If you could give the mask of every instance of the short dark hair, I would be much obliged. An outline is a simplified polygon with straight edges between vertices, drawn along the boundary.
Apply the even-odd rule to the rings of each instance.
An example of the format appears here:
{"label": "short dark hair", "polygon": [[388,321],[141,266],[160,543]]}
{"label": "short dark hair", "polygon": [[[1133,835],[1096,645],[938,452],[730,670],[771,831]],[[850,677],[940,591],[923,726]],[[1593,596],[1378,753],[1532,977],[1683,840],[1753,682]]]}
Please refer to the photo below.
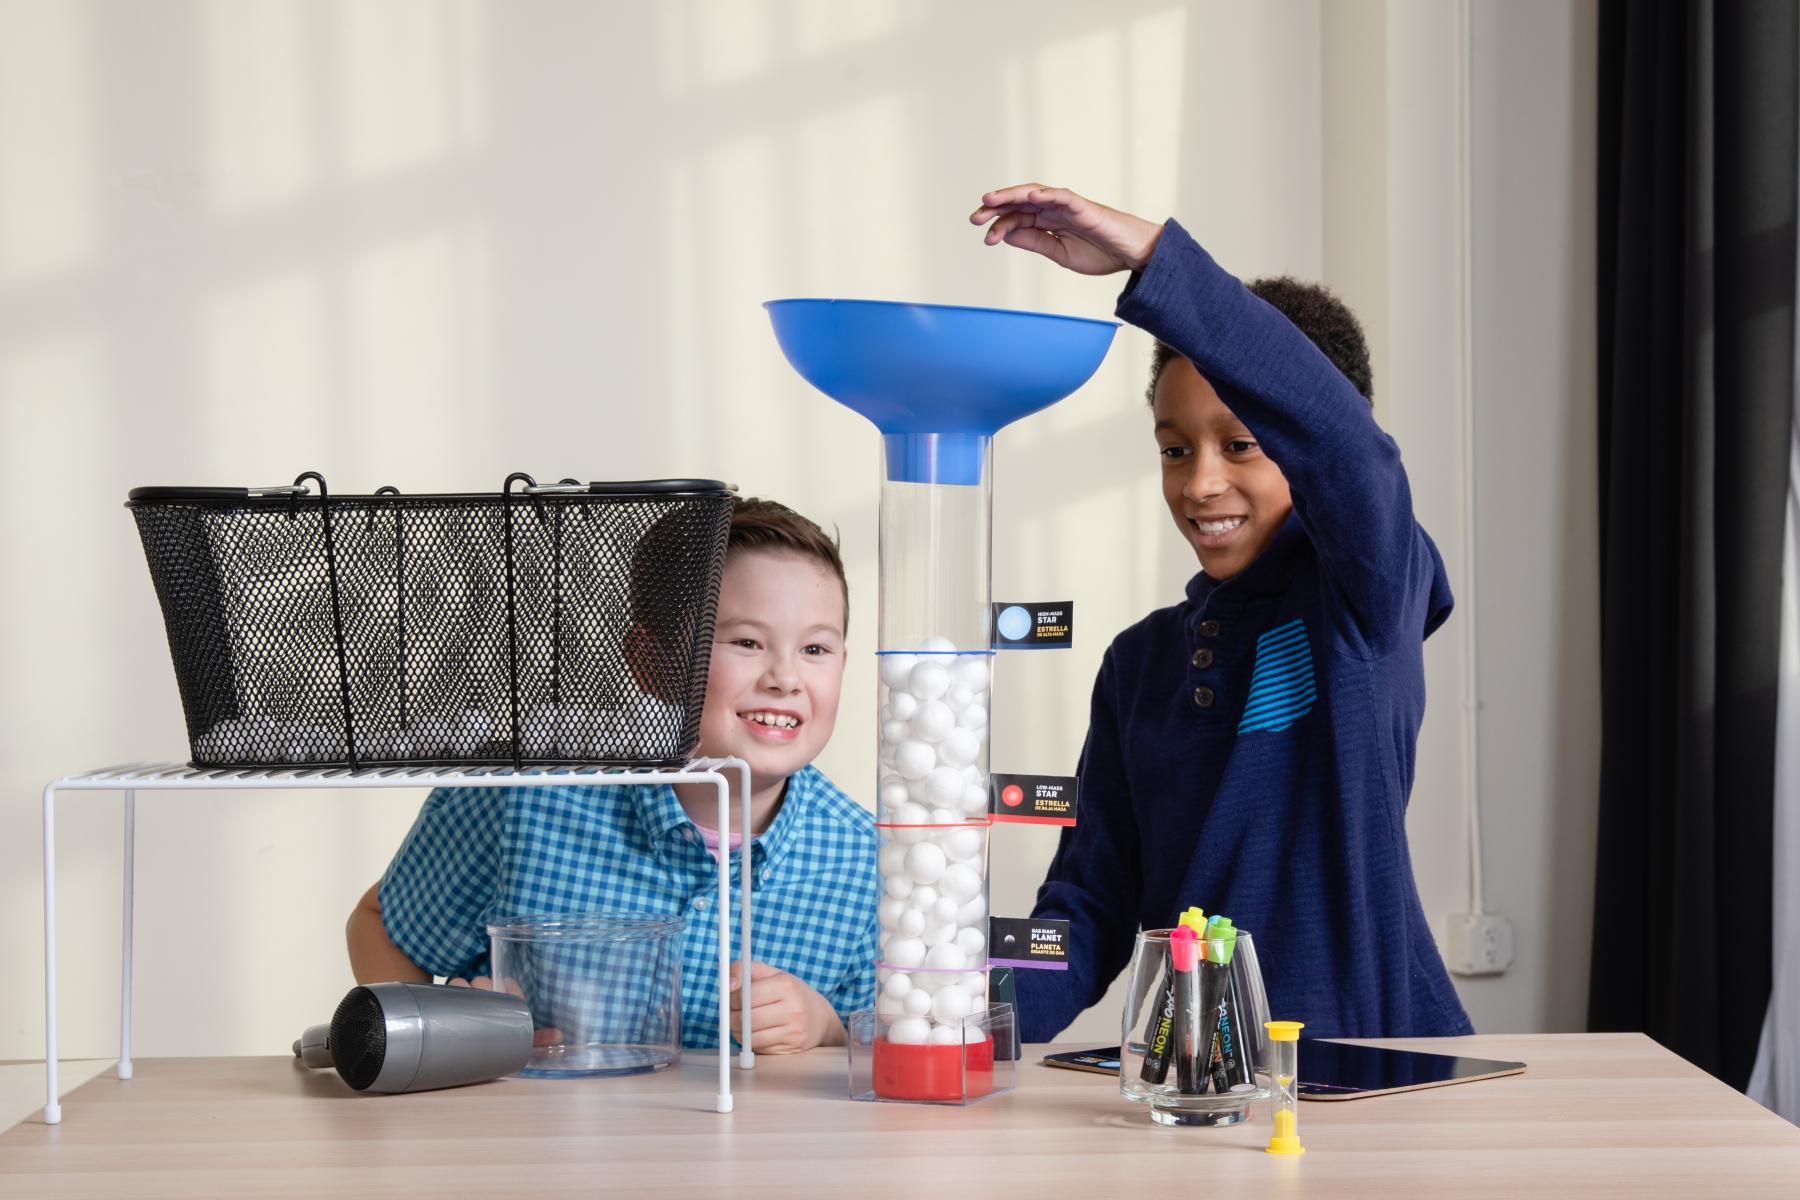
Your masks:
{"label": "short dark hair", "polygon": [[[1312,341],[1340,373],[1372,404],[1372,373],[1369,353],[1363,329],[1352,310],[1323,284],[1300,281],[1290,276],[1260,278],[1246,284],[1247,289],[1279,312]],[[1155,389],[1164,368],[1177,352],[1159,340],[1154,347],[1147,397],[1153,403]]]}
{"label": "short dark hair", "polygon": [[824,531],[818,524],[788,507],[772,500],[753,497],[734,498],[727,553],[752,550],[787,552],[813,560],[837,579],[843,595],[846,632],[850,613],[847,580],[838,540]]}

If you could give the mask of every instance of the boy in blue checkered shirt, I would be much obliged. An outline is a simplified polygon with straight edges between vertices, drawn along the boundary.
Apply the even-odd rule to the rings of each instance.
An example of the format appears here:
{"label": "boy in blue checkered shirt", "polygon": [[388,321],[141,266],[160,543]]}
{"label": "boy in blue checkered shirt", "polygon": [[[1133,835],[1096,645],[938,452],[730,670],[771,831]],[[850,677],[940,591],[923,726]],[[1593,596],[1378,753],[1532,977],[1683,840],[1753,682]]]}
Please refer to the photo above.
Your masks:
{"label": "boy in blue checkered shirt", "polygon": [[[751,766],[753,930],[751,1049],[781,1053],[844,1042],[844,1016],[873,1002],[878,891],[873,818],[810,764],[825,745],[835,723],[844,665],[849,595],[837,544],[810,520],[770,500],[736,501],[720,594],[698,753],[742,758]],[[739,831],[716,831],[717,793],[711,785],[547,785],[543,787],[434,790],[382,879],[366,893],[349,920],[346,937],[357,981],[449,979],[488,986],[487,922],[498,917],[608,911],[683,915],[681,1004],[684,1046],[705,1050],[717,1046],[716,896],[720,854],[739,844]],[[740,963],[733,963],[731,1008],[738,1009]],[[726,922],[736,955],[740,921]],[[736,884],[738,855],[726,858]]]}

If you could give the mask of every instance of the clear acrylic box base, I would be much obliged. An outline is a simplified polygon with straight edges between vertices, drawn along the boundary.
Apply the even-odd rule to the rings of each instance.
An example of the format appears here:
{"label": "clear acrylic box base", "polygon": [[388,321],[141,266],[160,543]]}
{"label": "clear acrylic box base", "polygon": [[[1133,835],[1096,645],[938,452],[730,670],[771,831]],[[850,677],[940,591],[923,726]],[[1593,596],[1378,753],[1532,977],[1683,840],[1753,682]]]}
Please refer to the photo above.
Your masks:
{"label": "clear acrylic box base", "polygon": [[935,1039],[923,1043],[891,1041],[887,1035],[891,1023],[871,1008],[852,1014],[848,1022],[849,1096],[852,1100],[963,1106],[1013,1091],[1016,1079],[1015,1062],[995,1050],[1012,1044],[1014,1016],[1010,1004],[994,1004],[957,1022],[933,1025]]}

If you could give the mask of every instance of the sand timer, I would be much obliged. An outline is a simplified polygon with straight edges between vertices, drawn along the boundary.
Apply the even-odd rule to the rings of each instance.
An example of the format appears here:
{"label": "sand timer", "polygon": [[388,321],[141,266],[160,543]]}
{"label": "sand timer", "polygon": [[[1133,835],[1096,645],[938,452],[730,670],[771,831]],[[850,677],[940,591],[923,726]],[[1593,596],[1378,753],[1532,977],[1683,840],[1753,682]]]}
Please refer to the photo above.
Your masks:
{"label": "sand timer", "polygon": [[823,392],[873,421],[884,437],[880,506],[876,808],[883,886],[871,1055],[873,1090],[881,1098],[940,1101],[967,1098],[972,1061],[992,1062],[992,1017],[987,991],[989,783],[992,436],[1003,426],[1063,398],[1091,376],[1112,341],[1114,322],[989,309],[839,300],[782,300],[767,304],[782,350],[799,373]]}

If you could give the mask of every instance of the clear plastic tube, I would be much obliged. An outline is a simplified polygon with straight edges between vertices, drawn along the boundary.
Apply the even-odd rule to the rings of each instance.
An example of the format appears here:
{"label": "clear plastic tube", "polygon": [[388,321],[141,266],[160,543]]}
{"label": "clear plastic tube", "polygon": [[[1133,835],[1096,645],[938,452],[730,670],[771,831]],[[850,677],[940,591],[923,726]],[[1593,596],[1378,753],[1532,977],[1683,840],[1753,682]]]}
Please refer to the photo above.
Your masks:
{"label": "clear plastic tube", "polygon": [[988,628],[991,568],[991,489],[988,455],[984,446],[977,483],[883,482],[881,496],[877,820],[881,843],[878,864],[883,886],[876,1008],[886,1024],[886,1041],[898,1044],[947,1043],[986,1037],[977,1026],[962,1021],[987,1007],[988,853],[988,728],[993,656]]}

